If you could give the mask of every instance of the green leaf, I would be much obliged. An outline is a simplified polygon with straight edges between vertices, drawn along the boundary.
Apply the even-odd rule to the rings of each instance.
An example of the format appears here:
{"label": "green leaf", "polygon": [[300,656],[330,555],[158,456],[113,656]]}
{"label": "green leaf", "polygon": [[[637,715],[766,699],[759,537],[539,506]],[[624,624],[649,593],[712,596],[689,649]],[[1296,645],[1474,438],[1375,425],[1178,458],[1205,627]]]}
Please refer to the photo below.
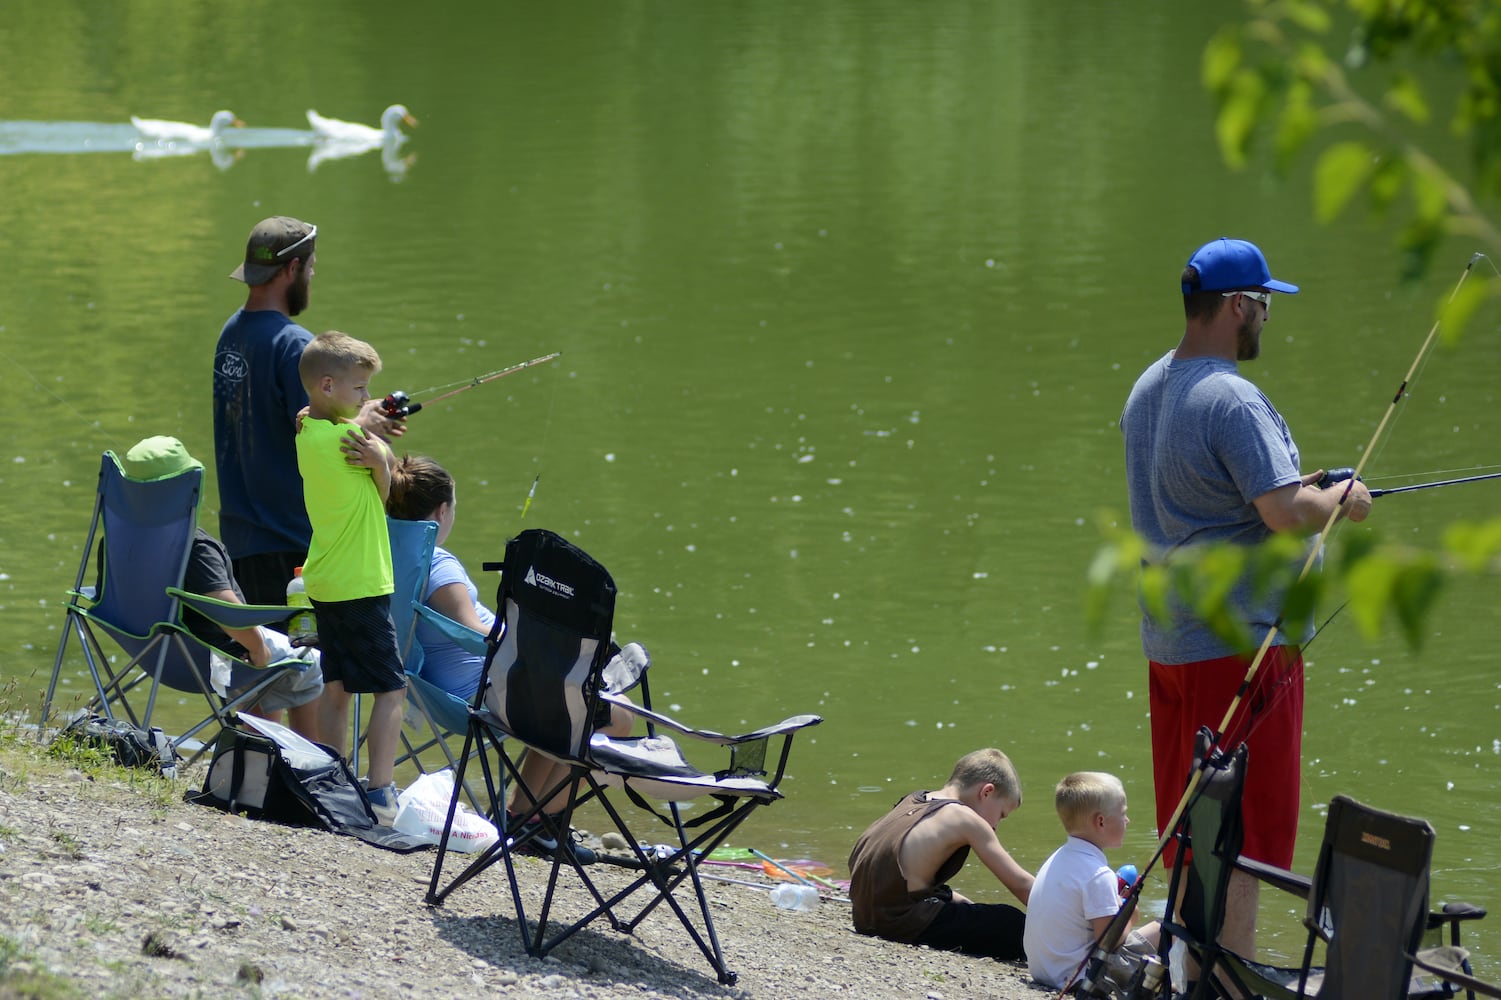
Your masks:
{"label": "green leaf", "polygon": [[1418,223],[1436,228],[1440,227],[1449,213],[1446,179],[1433,168],[1416,163],[1411,175],[1413,200]]}
{"label": "green leaf", "polygon": [[1160,621],[1167,621],[1171,615],[1169,598],[1172,588],[1171,575],[1167,569],[1161,566],[1149,566],[1142,569],[1139,592],[1142,604],[1148,615]]}
{"label": "green leaf", "polygon": [[1446,551],[1458,559],[1463,567],[1471,572],[1478,573],[1485,571],[1501,551],[1501,517],[1484,523],[1457,522],[1446,527],[1443,536],[1443,545]]}
{"label": "green leaf", "polygon": [[1246,164],[1252,135],[1260,116],[1266,88],[1259,74],[1250,70],[1243,70],[1236,73],[1229,90],[1225,93],[1216,122],[1216,135],[1224,161],[1233,168],[1240,168]]}
{"label": "green leaf", "polygon": [[1218,95],[1228,90],[1232,77],[1242,62],[1242,48],[1238,33],[1234,28],[1225,28],[1216,33],[1204,47],[1201,74],[1204,87],[1212,94]]}
{"label": "green leaf", "polygon": [[1279,121],[1274,141],[1274,150],[1278,169],[1286,171],[1297,153],[1305,146],[1308,140],[1318,130],[1319,120],[1311,100],[1311,87],[1306,83],[1300,81],[1289,88],[1287,101]]}
{"label": "green leaf", "polygon": [[1290,64],[1296,76],[1303,81],[1309,83],[1323,83],[1328,75],[1332,62],[1327,52],[1316,43],[1306,42],[1300,46],[1291,60]]}
{"label": "green leaf", "polygon": [[1346,579],[1346,586],[1349,596],[1348,607],[1363,638],[1373,642],[1381,635],[1381,624],[1390,603],[1397,568],[1389,558],[1372,556],[1351,567]]}
{"label": "green leaf", "polygon": [[1402,190],[1408,180],[1408,169],[1405,162],[1399,158],[1384,158],[1376,166],[1369,180],[1368,191],[1372,210],[1380,213],[1390,207]]}
{"label": "green leaf", "polygon": [[1425,123],[1429,120],[1430,112],[1417,81],[1409,74],[1399,72],[1383,97],[1383,103],[1389,108],[1416,123]]}
{"label": "green leaf", "polygon": [[1472,274],[1469,279],[1458,287],[1452,297],[1440,304],[1438,318],[1441,336],[1447,344],[1452,345],[1458,341],[1477,309],[1496,292],[1494,281],[1480,278]]}
{"label": "green leaf", "polygon": [[1285,593],[1282,615],[1286,628],[1296,641],[1301,623],[1311,620],[1324,590],[1323,576],[1319,574],[1312,574],[1302,580],[1294,582]]}
{"label": "green leaf", "polygon": [[1290,0],[1282,5],[1282,10],[1289,20],[1310,33],[1323,34],[1330,29],[1331,19],[1327,11],[1320,5],[1306,0]]}
{"label": "green leaf", "polygon": [[1372,151],[1363,142],[1347,141],[1330,147],[1321,154],[1315,167],[1314,180],[1314,202],[1316,218],[1322,223],[1328,223],[1334,219],[1371,173],[1376,165]]}
{"label": "green leaf", "polygon": [[1425,554],[1406,566],[1398,573],[1393,590],[1393,601],[1398,621],[1410,646],[1417,649],[1421,646],[1424,634],[1424,625],[1442,587],[1444,577],[1432,557]]}

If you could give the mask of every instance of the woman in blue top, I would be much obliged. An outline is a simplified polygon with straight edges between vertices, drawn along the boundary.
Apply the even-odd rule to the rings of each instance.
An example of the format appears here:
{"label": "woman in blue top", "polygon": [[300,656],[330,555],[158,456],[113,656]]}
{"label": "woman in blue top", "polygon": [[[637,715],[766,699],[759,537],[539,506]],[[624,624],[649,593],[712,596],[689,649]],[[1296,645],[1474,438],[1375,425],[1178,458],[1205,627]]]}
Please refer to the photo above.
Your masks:
{"label": "woman in blue top", "polygon": [[[434,521],[439,525],[430,573],[423,600],[428,607],[477,632],[487,635],[494,621],[494,613],[480,603],[477,588],[458,559],[442,547],[454,526],[456,497],[453,477],[440,465],[428,457],[406,455],[398,460],[392,472],[387,511],[394,519]],[[484,659],[460,647],[434,626],[419,617],[414,634],[423,651],[422,677],[432,684],[465,700],[472,698],[478,685]]]}

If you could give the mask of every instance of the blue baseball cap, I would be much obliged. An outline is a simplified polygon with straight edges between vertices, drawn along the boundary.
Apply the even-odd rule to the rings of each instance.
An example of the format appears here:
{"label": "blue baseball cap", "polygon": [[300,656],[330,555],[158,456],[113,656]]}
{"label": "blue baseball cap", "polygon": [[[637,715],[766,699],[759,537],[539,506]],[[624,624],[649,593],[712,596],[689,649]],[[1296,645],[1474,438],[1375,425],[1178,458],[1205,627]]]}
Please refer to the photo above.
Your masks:
{"label": "blue baseball cap", "polygon": [[1200,280],[1196,287],[1184,281],[1181,288],[1184,295],[1199,291],[1224,291],[1258,288],[1295,295],[1299,290],[1298,286],[1273,279],[1262,251],[1254,243],[1223,237],[1199,247],[1188,261],[1188,266],[1196,269]]}

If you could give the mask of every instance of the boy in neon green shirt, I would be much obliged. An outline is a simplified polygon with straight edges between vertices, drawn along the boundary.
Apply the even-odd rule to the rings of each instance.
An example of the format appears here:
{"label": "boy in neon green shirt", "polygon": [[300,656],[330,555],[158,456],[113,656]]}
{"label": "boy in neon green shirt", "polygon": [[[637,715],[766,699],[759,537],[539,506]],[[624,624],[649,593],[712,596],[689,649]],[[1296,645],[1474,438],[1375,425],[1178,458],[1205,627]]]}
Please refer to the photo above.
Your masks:
{"label": "boy in neon green shirt", "polygon": [[378,821],[387,826],[395,819],[397,794],[392,775],[405,697],[405,678],[389,607],[394,581],[384,509],[394,457],[384,442],[353,422],[369,397],[369,379],[382,367],[378,354],[368,343],[332,330],[317,336],[303,351],[298,372],[311,404],[295,440],[298,462],[304,485],[304,497],[313,533],[302,576],[317,615],[325,683],[318,714],[319,734],[343,756],[351,693],[374,693],[374,703],[368,731],[368,795]]}

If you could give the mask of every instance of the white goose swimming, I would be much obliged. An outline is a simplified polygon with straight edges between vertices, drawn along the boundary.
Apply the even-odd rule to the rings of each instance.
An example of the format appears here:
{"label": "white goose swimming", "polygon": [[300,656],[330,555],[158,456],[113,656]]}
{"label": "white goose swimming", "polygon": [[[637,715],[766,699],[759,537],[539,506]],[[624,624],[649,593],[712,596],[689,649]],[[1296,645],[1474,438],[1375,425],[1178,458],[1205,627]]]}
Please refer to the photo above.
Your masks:
{"label": "white goose swimming", "polygon": [[240,127],[244,124],[230,110],[220,110],[215,113],[207,127],[185,122],[142,118],[132,115],[131,122],[143,138],[160,142],[186,142],[196,144],[207,144],[219,138],[226,127]]}
{"label": "white goose swimming", "polygon": [[401,142],[405,137],[398,126],[403,123],[415,127],[418,123],[404,105],[396,104],[387,108],[382,115],[380,128],[325,117],[310,108],[306,113],[309,124],[320,140],[372,146],[389,143],[393,144]]}

